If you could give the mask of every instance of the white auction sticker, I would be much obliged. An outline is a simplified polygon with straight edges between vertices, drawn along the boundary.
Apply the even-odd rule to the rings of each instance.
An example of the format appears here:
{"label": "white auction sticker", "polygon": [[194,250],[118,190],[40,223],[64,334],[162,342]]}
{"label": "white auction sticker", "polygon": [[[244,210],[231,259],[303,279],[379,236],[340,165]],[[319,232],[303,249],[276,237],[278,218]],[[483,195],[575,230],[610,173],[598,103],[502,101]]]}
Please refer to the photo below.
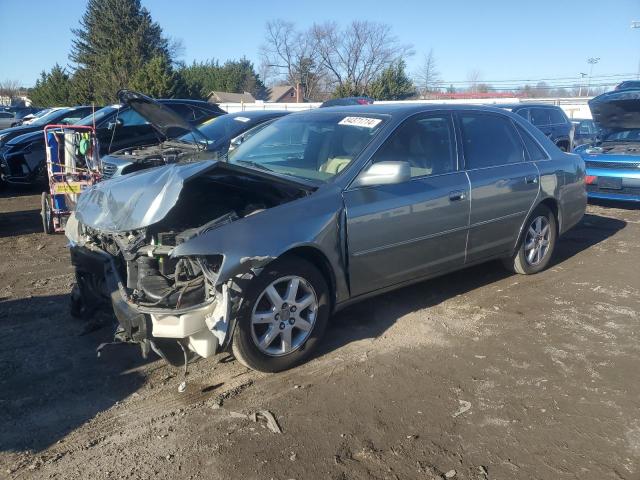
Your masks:
{"label": "white auction sticker", "polygon": [[237,117],[236,116],[235,120],[241,122],[245,123],[251,120],[250,119],[250,118],[245,117],[241,116]]}
{"label": "white auction sticker", "polygon": [[382,120],[381,119],[366,117],[356,117],[350,116],[346,117],[339,122],[340,125],[345,125],[361,127],[369,128],[373,128],[377,126]]}

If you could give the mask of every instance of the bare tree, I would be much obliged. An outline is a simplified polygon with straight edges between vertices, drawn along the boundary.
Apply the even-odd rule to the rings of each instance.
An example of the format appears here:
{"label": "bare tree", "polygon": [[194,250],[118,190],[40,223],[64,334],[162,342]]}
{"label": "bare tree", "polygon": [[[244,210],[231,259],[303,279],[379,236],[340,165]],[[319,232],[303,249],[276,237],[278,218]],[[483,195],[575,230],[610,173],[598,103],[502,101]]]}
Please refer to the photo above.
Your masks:
{"label": "bare tree", "polygon": [[426,98],[427,94],[438,89],[441,78],[440,73],[437,68],[436,60],[432,49],[430,49],[428,54],[424,56],[424,60],[423,63],[415,74],[415,80],[422,97]]}
{"label": "bare tree", "polygon": [[471,69],[467,74],[467,78],[469,85],[469,91],[472,93],[477,93],[478,89],[478,85],[482,77],[481,71],[477,69]]}
{"label": "bare tree", "polygon": [[19,94],[21,90],[19,81],[11,79],[6,79],[0,82],[0,96],[7,97],[11,99],[15,97]]}
{"label": "bare tree", "polygon": [[316,43],[319,56],[330,77],[330,82],[342,92],[356,94],[365,93],[370,83],[386,68],[394,62],[404,58],[413,53],[410,46],[400,44],[393,34],[389,25],[367,21],[354,21],[343,30],[334,22],[327,22],[314,25],[311,31],[312,37]]}
{"label": "bare tree", "polygon": [[325,71],[319,54],[318,45],[314,37],[308,33],[298,31],[293,23],[279,19],[266,23],[265,41],[260,50],[262,60],[261,70],[263,74],[268,76],[272,84],[283,77],[290,85],[301,85],[304,99],[314,99],[318,94]]}

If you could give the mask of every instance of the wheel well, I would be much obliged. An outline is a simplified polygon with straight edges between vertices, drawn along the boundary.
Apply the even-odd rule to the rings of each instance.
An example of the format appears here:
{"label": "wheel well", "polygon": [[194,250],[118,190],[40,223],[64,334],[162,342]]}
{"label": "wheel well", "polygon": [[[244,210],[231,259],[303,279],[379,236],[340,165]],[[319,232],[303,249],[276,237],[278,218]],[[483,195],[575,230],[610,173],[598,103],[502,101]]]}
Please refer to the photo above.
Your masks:
{"label": "wheel well", "polygon": [[327,283],[330,292],[331,306],[331,312],[335,304],[336,283],[335,279],[335,275],[329,262],[325,255],[319,250],[315,248],[302,246],[304,247],[297,247],[285,253],[288,255],[295,255],[308,261],[318,268]]}
{"label": "wheel well", "polygon": [[561,228],[560,222],[561,222],[560,214],[557,202],[554,198],[546,198],[539,204],[544,205],[550,209],[554,215],[556,221],[557,233],[559,233]]}

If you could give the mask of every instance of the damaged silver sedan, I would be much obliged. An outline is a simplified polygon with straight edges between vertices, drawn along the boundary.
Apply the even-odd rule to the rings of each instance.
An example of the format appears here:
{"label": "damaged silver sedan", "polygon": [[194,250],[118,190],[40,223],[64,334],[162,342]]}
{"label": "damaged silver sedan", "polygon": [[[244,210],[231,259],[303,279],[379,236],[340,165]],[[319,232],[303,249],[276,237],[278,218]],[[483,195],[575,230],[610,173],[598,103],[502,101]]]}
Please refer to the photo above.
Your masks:
{"label": "damaged silver sedan", "polygon": [[227,161],[184,162],[151,169],[101,183],[83,193],[66,229],[77,280],[72,296],[72,311],[85,317],[102,307],[114,312],[119,324],[116,339],[140,344],[145,354],[151,349],[176,366],[195,354],[205,358],[229,348],[238,360],[252,368],[273,373],[307,360],[321,339],[330,315],[351,302],[473,264],[500,258],[515,272],[527,274],[541,271],[549,264],[557,238],[581,219],[585,209],[584,164],[579,157],[561,152],[543,135],[517,115],[487,107],[414,106],[386,105],[330,108],[289,115],[264,128],[233,151]]}

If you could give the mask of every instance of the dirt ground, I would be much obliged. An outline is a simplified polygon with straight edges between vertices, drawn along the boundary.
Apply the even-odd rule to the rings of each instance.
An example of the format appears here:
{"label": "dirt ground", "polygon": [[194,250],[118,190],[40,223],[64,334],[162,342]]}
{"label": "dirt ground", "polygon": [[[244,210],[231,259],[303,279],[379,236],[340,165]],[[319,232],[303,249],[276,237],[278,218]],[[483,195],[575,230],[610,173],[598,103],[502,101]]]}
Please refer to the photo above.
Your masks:
{"label": "dirt ground", "polygon": [[[111,340],[110,328],[91,331],[68,315],[68,298],[73,279],[64,237],[40,234],[39,197],[35,191],[4,191],[0,203],[0,478],[113,479],[316,479],[640,479],[640,208],[591,204],[582,223],[561,239],[552,268],[544,273],[527,277],[509,274],[494,262],[393,292],[345,310],[334,319],[321,352],[309,363],[282,374],[266,375],[249,371],[225,354],[190,365],[187,392],[177,393],[181,373],[154,357],[144,362],[135,346],[108,346],[97,359],[96,345]],[[264,409],[272,413],[283,433],[273,433],[262,420],[254,422],[250,414]]]}

